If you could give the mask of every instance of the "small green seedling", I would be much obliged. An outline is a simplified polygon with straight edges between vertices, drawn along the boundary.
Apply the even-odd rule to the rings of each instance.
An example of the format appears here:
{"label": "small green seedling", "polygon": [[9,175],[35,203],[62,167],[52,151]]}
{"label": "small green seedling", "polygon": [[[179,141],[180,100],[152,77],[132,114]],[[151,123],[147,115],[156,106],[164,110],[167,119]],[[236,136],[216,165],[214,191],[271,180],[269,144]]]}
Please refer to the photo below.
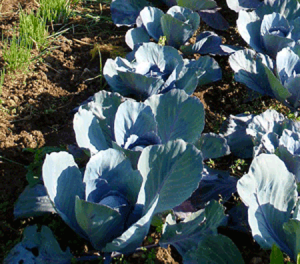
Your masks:
{"label": "small green seedling", "polygon": [[19,16],[20,20],[19,27],[19,35],[24,39],[26,43],[29,43],[38,50],[41,50],[45,48],[49,45],[48,34],[46,23],[46,20],[41,17],[40,14],[39,9],[36,14],[33,12],[29,13],[31,14],[27,14],[22,10],[21,9]]}
{"label": "small green seedling", "polygon": [[158,41],[158,45],[163,46],[165,46],[167,42],[166,36],[161,36]]}
{"label": "small green seedling", "polygon": [[31,62],[31,57],[32,57],[31,53],[32,47],[32,42],[30,43],[26,42],[26,38],[17,38],[16,30],[14,30],[14,32],[13,37],[9,40],[2,37],[3,47],[3,58],[6,64],[6,69],[10,71],[16,71],[17,69],[23,71],[27,68]]}

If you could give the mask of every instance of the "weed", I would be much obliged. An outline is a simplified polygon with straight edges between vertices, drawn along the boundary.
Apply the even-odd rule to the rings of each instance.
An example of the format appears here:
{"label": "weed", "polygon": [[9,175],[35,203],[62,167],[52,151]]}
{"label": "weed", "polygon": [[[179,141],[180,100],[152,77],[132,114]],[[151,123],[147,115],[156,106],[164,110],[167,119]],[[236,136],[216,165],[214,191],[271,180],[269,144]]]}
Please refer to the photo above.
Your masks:
{"label": "weed", "polygon": [[247,166],[248,165],[244,159],[238,159],[236,160],[235,160],[234,164],[230,166],[230,168],[233,174],[241,174],[243,171]]}
{"label": "weed", "polygon": [[56,107],[54,106],[56,105],[51,105],[49,109],[45,109],[44,112],[46,114],[51,114],[57,111]]}
{"label": "weed", "polygon": [[160,36],[159,40],[158,41],[158,45],[163,46],[165,46],[167,41],[166,36]]}
{"label": "weed", "polygon": [[[0,71],[0,97],[2,93],[2,87],[4,83],[5,77],[5,67],[4,69]],[[0,105],[3,103],[1,99],[0,100]]]}
{"label": "weed", "polygon": [[164,224],[164,220],[161,218],[165,215],[162,214],[158,214],[154,216],[151,223],[152,226],[155,226],[156,230],[156,233],[162,233],[163,226]]}
{"label": "weed", "polygon": [[149,236],[147,238],[147,242],[150,244],[152,244],[154,241],[153,237]]}
{"label": "weed", "polygon": [[28,67],[31,62],[31,58],[32,42],[30,43],[26,42],[26,38],[17,38],[15,33],[13,36],[11,40],[5,39],[4,41],[2,36],[3,46],[3,58],[6,63],[6,69],[13,71],[19,70],[23,71]]}
{"label": "weed", "polygon": [[292,120],[299,121],[300,121],[300,115],[299,117],[297,112],[288,112],[287,115],[288,118]]}
{"label": "weed", "polygon": [[129,264],[129,263],[126,259],[125,261],[125,257],[123,254],[118,258],[114,258],[116,264]]}
{"label": "weed", "polygon": [[19,17],[20,17],[19,30],[20,36],[25,39],[26,44],[27,43],[31,43],[32,46],[35,46],[37,50],[41,50],[48,46],[49,42],[48,37],[47,39],[48,33],[46,24],[46,20],[45,20],[40,16],[40,12],[38,10],[36,16],[33,11],[29,14],[26,14],[25,12],[21,10]]}
{"label": "weed", "polygon": [[40,3],[40,14],[47,22],[52,23],[65,23],[68,19],[68,18],[71,14],[72,11],[70,7],[71,4],[76,4],[80,1],[78,0],[50,0],[52,1],[46,0],[40,0],[39,5]]}
{"label": "weed", "polygon": [[210,159],[205,163],[211,168],[215,168],[216,166],[215,161],[211,159]]}
{"label": "weed", "polygon": [[147,248],[142,248],[142,249],[144,252],[141,257],[146,260],[145,261],[144,263],[147,264],[153,264],[155,263],[156,255],[155,249],[152,249],[148,251]]}

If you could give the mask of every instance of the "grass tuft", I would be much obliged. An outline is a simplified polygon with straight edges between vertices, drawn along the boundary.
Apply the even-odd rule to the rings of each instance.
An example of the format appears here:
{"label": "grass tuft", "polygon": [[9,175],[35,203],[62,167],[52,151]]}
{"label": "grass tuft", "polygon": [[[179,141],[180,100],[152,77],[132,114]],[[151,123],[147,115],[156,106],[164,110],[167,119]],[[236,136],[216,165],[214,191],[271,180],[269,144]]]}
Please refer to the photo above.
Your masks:
{"label": "grass tuft", "polygon": [[40,0],[39,5],[40,3],[40,15],[49,23],[55,23],[53,24],[60,23],[65,23],[70,15],[72,11],[71,7],[71,4],[76,4],[80,1],[78,0],[50,0],[52,1],[46,0]]}
{"label": "grass tuft", "polygon": [[31,58],[32,42],[30,43],[26,42],[26,38],[17,38],[16,34],[15,33],[11,39],[2,39],[3,43],[3,58],[6,63],[6,67],[5,68],[10,71],[15,71],[17,70],[24,71],[25,68],[28,67],[31,62]]}
{"label": "grass tuft", "polygon": [[35,16],[34,12],[32,12],[30,14],[26,14],[25,12],[21,10],[19,17],[20,17],[19,32],[20,36],[24,38],[26,43],[30,43],[33,47],[34,45],[37,50],[41,50],[45,48],[49,45],[48,37],[48,33],[46,24],[46,20],[41,17],[39,10]]}

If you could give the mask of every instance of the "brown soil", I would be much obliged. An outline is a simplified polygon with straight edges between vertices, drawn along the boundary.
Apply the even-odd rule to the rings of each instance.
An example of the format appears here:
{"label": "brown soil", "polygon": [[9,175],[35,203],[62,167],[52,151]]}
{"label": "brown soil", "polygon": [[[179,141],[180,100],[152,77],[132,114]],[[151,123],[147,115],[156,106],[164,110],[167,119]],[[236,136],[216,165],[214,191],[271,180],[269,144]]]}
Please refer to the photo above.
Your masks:
{"label": "brown soil", "polygon": [[[38,148],[46,146],[55,146],[75,144],[75,138],[72,126],[72,115],[69,114],[72,109],[105,86],[105,81],[97,77],[100,72],[99,56],[92,58],[91,51],[96,45],[100,49],[103,65],[107,59],[130,51],[123,40],[127,28],[118,28],[111,23],[103,19],[95,24],[83,16],[84,8],[77,7],[78,15],[70,20],[68,26],[71,29],[51,45],[57,47],[47,55],[43,60],[31,66],[28,73],[6,74],[5,81],[2,88],[0,111],[0,157],[1,182],[0,187],[0,239],[1,243],[0,256],[0,261],[16,243],[20,239],[23,228],[30,223],[45,223],[53,221],[59,221],[63,227],[64,223],[55,216],[50,219],[46,218],[19,220],[15,221],[13,215],[13,205],[27,184],[26,179],[26,168],[33,160],[33,154],[21,150],[25,148]],[[249,104],[245,104],[246,89],[241,85],[233,81],[233,74],[227,62],[227,57],[216,57],[223,70],[223,80],[197,89],[195,96],[199,97],[205,106],[206,114],[206,132],[211,131],[217,132],[224,117],[246,111],[264,111],[266,105],[272,104],[271,100],[260,99]],[[19,4],[25,10],[31,10],[37,8],[34,0],[0,0],[0,32],[5,36],[10,36],[13,25],[17,27]],[[160,248],[156,250],[157,263],[177,263],[181,261],[174,249],[165,250]],[[228,44],[244,44],[232,24],[229,31],[217,33],[223,36]],[[237,15],[226,8],[225,1],[218,1],[220,6],[224,7],[223,12],[226,18],[235,18],[229,21],[235,21]],[[86,251],[86,245],[72,247],[72,239],[75,234],[71,234],[69,240],[71,249],[80,254],[80,250]],[[253,262],[253,251],[243,254],[249,263],[266,263],[261,257],[261,262]],[[86,4],[89,10],[100,15],[99,4]],[[63,238],[59,238],[62,228],[58,230],[53,227],[63,248],[68,244]],[[109,6],[102,4],[102,16],[110,16]],[[233,163],[235,157],[229,157],[227,168]],[[0,50],[0,70],[4,63],[1,59],[1,47]],[[65,225],[63,230],[72,233]],[[134,260],[133,263],[144,263]],[[60,28],[56,25],[55,30]]]}

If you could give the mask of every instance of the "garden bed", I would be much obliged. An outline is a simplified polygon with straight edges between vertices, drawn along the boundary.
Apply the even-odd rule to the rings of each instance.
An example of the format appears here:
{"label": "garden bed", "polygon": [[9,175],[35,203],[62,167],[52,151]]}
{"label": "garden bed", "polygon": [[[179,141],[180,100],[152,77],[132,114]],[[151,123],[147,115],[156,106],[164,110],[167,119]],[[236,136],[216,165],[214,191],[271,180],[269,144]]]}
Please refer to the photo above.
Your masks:
{"label": "garden bed", "polygon": [[[110,13],[109,4],[98,2],[83,1],[76,6],[66,25],[54,25],[49,32],[58,32],[62,26],[69,30],[55,39],[50,46],[51,51],[44,55],[41,60],[34,61],[27,70],[12,72],[6,72],[4,82],[1,88],[0,123],[0,167],[1,171],[0,198],[0,262],[5,257],[15,244],[21,240],[23,229],[30,224],[47,225],[52,229],[63,249],[69,246],[75,257],[93,250],[91,246],[80,239],[57,215],[53,215],[22,220],[15,220],[13,214],[14,203],[27,184],[26,176],[27,172],[26,166],[39,161],[34,158],[37,149],[48,147],[59,147],[65,150],[69,145],[76,144],[73,128],[73,116],[71,111],[90,96],[102,89],[109,89],[101,75],[101,68],[105,63],[106,59],[124,55],[130,51],[124,40],[124,35],[127,31],[127,27],[116,27],[110,19]],[[247,112],[258,114],[271,107],[286,114],[286,110],[281,104],[267,97],[261,97],[251,102],[246,102],[247,92],[245,86],[234,81],[233,72],[228,63],[228,57],[215,56],[221,67],[223,74],[223,80],[207,85],[198,87],[194,95],[200,99],[205,108],[205,132],[213,132],[218,133],[222,122],[231,115]],[[3,38],[11,37],[13,27],[18,27],[20,4],[25,11],[37,9],[36,1],[30,0],[19,1],[13,0],[2,0],[0,7],[0,27]],[[229,234],[225,228],[219,231],[229,236],[236,244],[240,250],[246,263],[269,263],[269,256],[270,252],[262,250],[253,240],[251,234],[241,236],[239,232]],[[174,248],[167,249],[158,248],[144,252],[135,254],[115,261],[127,261],[131,263],[181,263],[181,258]],[[217,32],[223,39],[226,44],[247,46],[236,31],[235,22],[238,15],[227,8],[225,1],[218,0],[218,5],[223,8],[221,12],[230,24],[230,30]],[[238,170],[235,166],[237,158],[231,155],[214,161],[215,168],[226,169],[235,168],[234,174],[240,178],[248,166]],[[145,244],[155,242],[159,234],[152,228],[149,237],[145,239]],[[6,65],[1,54],[2,41],[0,45],[0,69]],[[206,24],[201,24],[201,30],[210,29]]]}

